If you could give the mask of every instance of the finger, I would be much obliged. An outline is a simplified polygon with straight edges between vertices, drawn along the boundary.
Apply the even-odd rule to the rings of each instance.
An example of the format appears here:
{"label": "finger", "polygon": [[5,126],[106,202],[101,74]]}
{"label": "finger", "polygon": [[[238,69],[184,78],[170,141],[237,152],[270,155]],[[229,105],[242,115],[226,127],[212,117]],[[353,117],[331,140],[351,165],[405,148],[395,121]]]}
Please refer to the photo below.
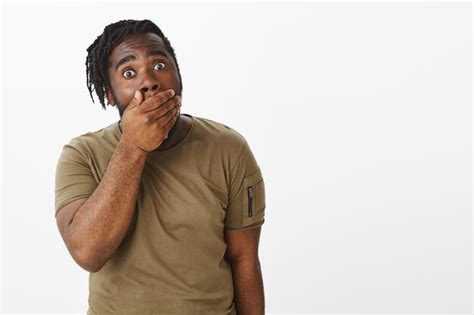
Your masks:
{"label": "finger", "polygon": [[161,129],[165,134],[165,135],[164,139],[168,139],[169,133],[175,121],[176,121],[177,115],[176,111],[172,110],[165,115],[161,117],[157,123],[157,128]]}
{"label": "finger", "polygon": [[159,111],[160,112],[157,118],[165,113],[175,105],[181,102],[181,98],[178,94],[173,97],[169,98],[165,101],[162,103],[156,102],[152,105],[148,105],[147,109],[143,111],[148,113],[150,113],[148,112]]}
{"label": "finger", "polygon": [[169,100],[164,104],[154,111],[153,111],[149,113],[151,121],[152,120],[157,120],[159,119],[166,114],[176,108],[180,108],[181,107],[181,103],[179,97],[178,99],[179,95],[174,98]]}
{"label": "finger", "polygon": [[169,122],[173,120],[173,118],[177,118],[178,110],[178,108],[174,108],[172,109],[164,114],[164,115],[157,119],[159,125],[162,126],[166,131],[166,127]]}
{"label": "finger", "polygon": [[176,121],[179,115],[178,116],[178,112],[176,112],[176,113],[169,118],[168,118],[167,122],[164,123],[163,128],[165,131],[166,129],[168,134],[173,125]]}
{"label": "finger", "polygon": [[131,101],[127,108],[132,108],[137,106],[141,104],[143,100],[143,96],[140,90],[136,90],[134,97]]}
{"label": "finger", "polygon": [[144,112],[148,112],[156,109],[175,95],[175,93],[173,89],[169,89],[169,90],[164,91],[157,94],[143,101],[143,102],[140,107],[140,110]]}

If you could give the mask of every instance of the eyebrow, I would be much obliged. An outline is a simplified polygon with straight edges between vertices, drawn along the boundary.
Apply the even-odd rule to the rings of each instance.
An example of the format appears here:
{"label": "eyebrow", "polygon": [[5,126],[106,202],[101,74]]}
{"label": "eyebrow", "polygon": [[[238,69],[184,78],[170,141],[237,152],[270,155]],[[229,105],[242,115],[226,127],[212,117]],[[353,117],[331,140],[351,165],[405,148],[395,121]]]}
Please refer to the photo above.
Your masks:
{"label": "eyebrow", "polygon": [[[128,55],[123,58],[120,59],[117,64],[115,70],[117,71],[120,66],[133,60],[136,60],[136,57],[133,55]],[[152,49],[146,53],[146,57],[159,55],[168,58],[168,56],[164,51],[157,49]]]}

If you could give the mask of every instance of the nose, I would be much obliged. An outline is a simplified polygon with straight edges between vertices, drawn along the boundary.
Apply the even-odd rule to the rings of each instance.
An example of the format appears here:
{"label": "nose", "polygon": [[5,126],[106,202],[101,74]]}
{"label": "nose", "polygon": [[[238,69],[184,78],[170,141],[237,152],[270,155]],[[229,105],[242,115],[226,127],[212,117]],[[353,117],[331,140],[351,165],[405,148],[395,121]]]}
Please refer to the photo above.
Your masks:
{"label": "nose", "polygon": [[155,73],[147,73],[144,77],[142,83],[140,87],[140,91],[142,92],[146,99],[151,96],[155,94],[156,94],[160,87],[161,86],[155,77]]}

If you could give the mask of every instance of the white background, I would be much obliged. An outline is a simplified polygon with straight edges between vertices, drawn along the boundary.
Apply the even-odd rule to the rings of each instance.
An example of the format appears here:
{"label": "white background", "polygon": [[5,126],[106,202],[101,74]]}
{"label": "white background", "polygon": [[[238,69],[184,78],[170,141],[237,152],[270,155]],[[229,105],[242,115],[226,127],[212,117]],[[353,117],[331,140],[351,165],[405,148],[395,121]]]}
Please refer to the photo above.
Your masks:
{"label": "white background", "polygon": [[246,137],[261,168],[266,184],[266,221],[262,229],[260,252],[265,289],[267,313],[295,312],[396,313],[470,313],[472,305],[471,271],[472,257],[471,194],[472,44],[470,3],[240,3],[142,3],[25,4],[11,2],[4,5],[2,13],[3,46],[2,91],[3,179],[2,188],[2,312],[86,312],[88,293],[88,274],[72,260],[61,238],[54,218],[54,172],[62,146],[75,136],[104,127],[119,119],[115,109],[102,110],[98,101],[93,105],[86,87],[85,65],[86,49],[108,24],[121,19],[151,19],[162,29],[176,51],[184,85],[182,113],[209,118],[233,127]]}

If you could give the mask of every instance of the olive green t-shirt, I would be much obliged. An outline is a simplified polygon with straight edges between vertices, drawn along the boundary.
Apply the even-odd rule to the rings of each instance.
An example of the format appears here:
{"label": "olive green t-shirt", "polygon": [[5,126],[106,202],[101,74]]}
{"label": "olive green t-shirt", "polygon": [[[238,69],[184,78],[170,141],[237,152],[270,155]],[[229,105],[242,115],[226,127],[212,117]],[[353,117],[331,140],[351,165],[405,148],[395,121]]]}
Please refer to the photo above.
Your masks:
{"label": "olive green t-shirt", "polygon": [[[89,314],[235,314],[233,282],[231,267],[224,257],[226,249],[224,229],[238,230],[258,227],[264,223],[265,191],[262,173],[246,140],[241,134],[226,125],[204,118],[183,114],[192,118],[192,127],[185,139],[168,150],[150,152],[147,156],[143,171],[133,217],[126,236],[111,258],[98,272],[89,274]],[[55,187],[55,203],[56,213],[65,205],[75,200],[91,195],[103,177],[108,163],[121,136],[118,121],[102,129],[75,137],[64,146],[57,165]]]}

